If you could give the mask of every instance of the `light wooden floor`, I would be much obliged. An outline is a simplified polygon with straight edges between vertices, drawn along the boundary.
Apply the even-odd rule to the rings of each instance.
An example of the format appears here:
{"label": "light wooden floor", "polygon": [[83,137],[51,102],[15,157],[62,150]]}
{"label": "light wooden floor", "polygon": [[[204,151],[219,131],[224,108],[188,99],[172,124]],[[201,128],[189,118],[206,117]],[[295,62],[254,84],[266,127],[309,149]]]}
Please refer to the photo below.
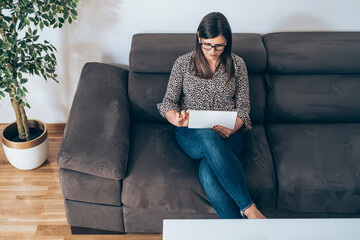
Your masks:
{"label": "light wooden floor", "polygon": [[[69,226],[67,225],[63,199],[61,192],[59,180],[59,167],[56,161],[56,157],[63,134],[63,125],[49,125],[49,135],[50,151],[48,159],[42,166],[37,169],[28,171],[19,170],[15,168],[7,161],[1,143],[0,150],[0,239],[110,239],[133,240],[137,239],[144,240],[161,240],[163,235],[157,234],[137,234],[115,235],[72,235]],[[0,124],[0,133],[4,127],[4,124]]]}

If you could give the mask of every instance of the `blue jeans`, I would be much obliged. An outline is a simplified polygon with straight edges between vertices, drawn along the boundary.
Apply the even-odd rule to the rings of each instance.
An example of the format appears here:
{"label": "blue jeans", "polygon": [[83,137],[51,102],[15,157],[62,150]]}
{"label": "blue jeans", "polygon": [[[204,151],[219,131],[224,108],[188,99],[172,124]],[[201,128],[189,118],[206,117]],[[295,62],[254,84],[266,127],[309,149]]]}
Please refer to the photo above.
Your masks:
{"label": "blue jeans", "polygon": [[237,156],[240,156],[244,140],[244,136],[243,132],[237,131],[228,138],[224,140],[216,131],[209,129],[191,129],[184,127],[177,127],[175,131],[177,142],[187,155],[195,159],[201,159],[199,170],[199,178],[205,193],[220,218],[225,219],[231,219],[242,218],[241,212],[253,204],[253,202],[248,192],[244,172],[241,164]]}

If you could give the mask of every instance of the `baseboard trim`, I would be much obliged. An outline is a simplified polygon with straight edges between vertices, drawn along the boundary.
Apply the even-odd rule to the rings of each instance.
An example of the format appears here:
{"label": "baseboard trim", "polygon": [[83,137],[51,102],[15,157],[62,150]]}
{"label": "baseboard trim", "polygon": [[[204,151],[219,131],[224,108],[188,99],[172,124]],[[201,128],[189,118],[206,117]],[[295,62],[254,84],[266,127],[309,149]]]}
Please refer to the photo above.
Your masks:
{"label": "baseboard trim", "polygon": [[46,126],[48,130],[57,131],[64,131],[64,130],[66,126],[66,124],[64,123],[45,123]]}
{"label": "baseboard trim", "polygon": [[90,228],[80,227],[71,226],[71,230],[72,234],[78,234],[83,235],[81,234],[90,235],[123,235],[126,234],[122,232],[112,231],[97,229]]}

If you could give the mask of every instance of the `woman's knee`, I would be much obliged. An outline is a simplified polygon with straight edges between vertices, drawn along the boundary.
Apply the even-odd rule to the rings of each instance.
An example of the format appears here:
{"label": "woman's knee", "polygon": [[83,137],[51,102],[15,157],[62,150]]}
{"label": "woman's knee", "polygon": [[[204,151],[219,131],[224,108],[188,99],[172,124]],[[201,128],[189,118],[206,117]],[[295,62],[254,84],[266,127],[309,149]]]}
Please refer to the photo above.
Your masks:
{"label": "woman's knee", "polygon": [[199,129],[199,131],[197,131],[197,133],[203,144],[206,146],[214,147],[219,145],[219,144],[224,142],[223,138],[216,132],[214,130],[208,129]]}

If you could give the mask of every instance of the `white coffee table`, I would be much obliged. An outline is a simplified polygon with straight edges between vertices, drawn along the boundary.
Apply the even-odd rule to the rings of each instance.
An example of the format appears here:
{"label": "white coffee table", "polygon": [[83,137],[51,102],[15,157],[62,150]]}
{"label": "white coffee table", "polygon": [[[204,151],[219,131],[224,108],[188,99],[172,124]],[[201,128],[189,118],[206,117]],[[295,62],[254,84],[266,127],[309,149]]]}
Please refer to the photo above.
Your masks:
{"label": "white coffee table", "polygon": [[228,220],[209,219],[205,220],[187,219],[189,220],[172,220],[171,219],[163,221],[163,240],[253,240],[317,240],[321,239],[328,240],[351,240],[360,239],[360,219],[276,219],[254,220],[250,219]]}

